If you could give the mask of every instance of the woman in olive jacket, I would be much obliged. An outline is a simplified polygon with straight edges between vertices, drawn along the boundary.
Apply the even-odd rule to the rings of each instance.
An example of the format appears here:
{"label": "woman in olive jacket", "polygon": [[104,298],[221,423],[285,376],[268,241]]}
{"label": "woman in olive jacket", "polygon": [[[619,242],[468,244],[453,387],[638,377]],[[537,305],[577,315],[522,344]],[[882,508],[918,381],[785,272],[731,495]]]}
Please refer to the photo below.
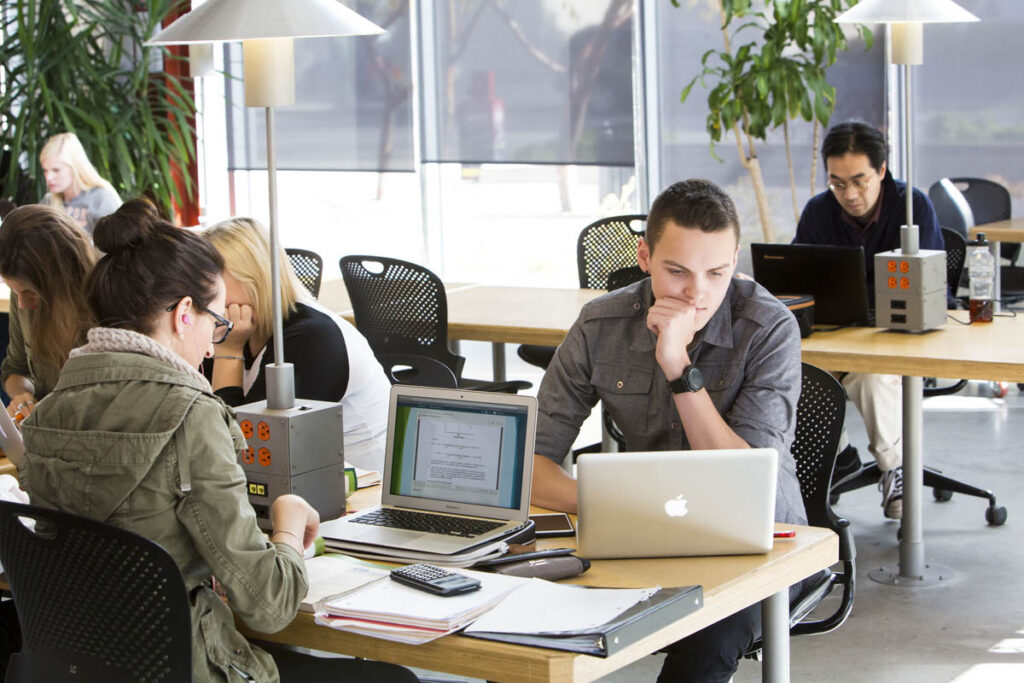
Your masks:
{"label": "woman in olive jacket", "polygon": [[[290,494],[275,499],[270,511],[273,530],[269,540],[258,529],[237,456],[245,442],[230,410],[214,393],[197,368],[231,329],[224,316],[223,262],[217,251],[199,237],[161,221],[150,203],[135,199],[98,223],[93,239],[105,254],[86,283],[87,297],[100,326],[89,331],[86,345],[73,350],[53,391],[24,423],[26,453],[18,474],[33,503],[83,515],[134,531],[160,544],[173,556],[181,570],[191,599],[194,681],[290,681],[314,675],[331,676],[331,680],[416,681],[410,672],[399,667],[371,662],[282,655],[279,660],[249,642],[235,629],[232,612],[257,631],[273,633],[291,623],[308,588],[302,553],[318,533],[319,515],[301,498]],[[211,576],[225,589],[230,609],[213,590]]]}

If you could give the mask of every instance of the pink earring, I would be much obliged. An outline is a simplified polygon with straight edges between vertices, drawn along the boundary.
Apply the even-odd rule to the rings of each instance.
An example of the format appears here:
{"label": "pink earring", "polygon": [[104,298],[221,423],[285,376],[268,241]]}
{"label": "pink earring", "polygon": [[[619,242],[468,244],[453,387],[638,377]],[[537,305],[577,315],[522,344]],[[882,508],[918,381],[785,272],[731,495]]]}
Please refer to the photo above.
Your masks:
{"label": "pink earring", "polygon": [[191,319],[189,315],[186,314],[182,316],[182,322],[185,324],[189,325],[192,323]]}

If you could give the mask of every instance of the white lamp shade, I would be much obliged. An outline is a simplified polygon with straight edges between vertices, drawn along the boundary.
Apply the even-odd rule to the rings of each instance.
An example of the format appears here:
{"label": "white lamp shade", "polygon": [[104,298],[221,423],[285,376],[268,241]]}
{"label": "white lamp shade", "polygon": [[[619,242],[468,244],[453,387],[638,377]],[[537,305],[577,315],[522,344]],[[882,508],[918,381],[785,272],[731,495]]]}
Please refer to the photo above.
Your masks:
{"label": "white lamp shade", "polygon": [[861,24],[876,23],[888,24],[909,22],[924,23],[959,23],[979,21],[978,17],[959,6],[952,0],[861,0],[858,4],[840,15],[834,20],[838,23],[857,23]]}
{"label": "white lamp shade", "polygon": [[237,41],[256,38],[299,38],[379,34],[385,32],[380,27],[335,0],[209,0],[182,17],[149,40],[147,44],[158,45]]}

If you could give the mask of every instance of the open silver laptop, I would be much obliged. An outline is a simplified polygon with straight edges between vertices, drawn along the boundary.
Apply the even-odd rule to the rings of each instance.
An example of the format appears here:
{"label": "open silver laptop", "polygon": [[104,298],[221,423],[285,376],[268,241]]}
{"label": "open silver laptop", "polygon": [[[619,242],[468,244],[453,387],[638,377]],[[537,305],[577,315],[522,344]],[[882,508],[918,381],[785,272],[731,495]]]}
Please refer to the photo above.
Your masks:
{"label": "open silver laptop", "polygon": [[775,448],[725,450],[616,453],[599,453],[582,456],[577,463],[578,489],[578,545],[581,556],[591,558],[625,558],[720,555],[765,553],[772,548],[778,457]]}
{"label": "open silver laptop", "polygon": [[394,385],[390,399],[381,505],[321,525],[321,533],[325,540],[452,555],[483,543],[496,541],[524,527],[528,520],[536,424],[537,403],[534,397],[509,394]]}

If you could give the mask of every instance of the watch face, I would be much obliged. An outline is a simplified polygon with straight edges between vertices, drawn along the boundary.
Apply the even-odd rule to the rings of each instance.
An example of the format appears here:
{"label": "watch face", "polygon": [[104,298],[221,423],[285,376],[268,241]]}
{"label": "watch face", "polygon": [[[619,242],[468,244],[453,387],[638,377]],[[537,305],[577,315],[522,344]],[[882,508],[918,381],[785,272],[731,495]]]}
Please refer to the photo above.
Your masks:
{"label": "watch face", "polygon": [[704,387],[704,379],[702,374],[697,367],[692,365],[684,371],[683,376],[689,386],[689,391],[698,391]]}

